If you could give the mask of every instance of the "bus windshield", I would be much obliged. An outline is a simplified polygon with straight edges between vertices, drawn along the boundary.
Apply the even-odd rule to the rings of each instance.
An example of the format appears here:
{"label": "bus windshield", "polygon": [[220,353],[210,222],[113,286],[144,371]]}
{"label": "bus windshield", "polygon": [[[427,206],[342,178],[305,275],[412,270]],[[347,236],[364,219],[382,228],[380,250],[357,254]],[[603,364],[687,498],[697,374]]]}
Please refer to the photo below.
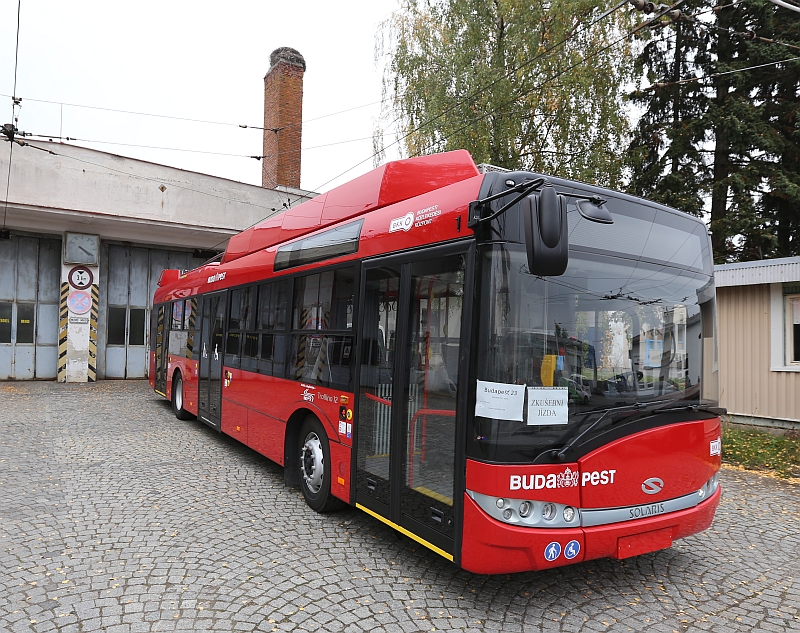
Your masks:
{"label": "bus windshield", "polygon": [[[483,246],[480,256],[480,313],[477,358],[478,391],[488,383],[497,391],[519,391],[524,384],[525,398],[494,417],[478,403],[468,436],[469,455],[473,458],[503,463],[541,461],[569,442],[584,441],[637,420],[653,418],[653,411],[672,411],[714,406],[718,403],[703,388],[703,348],[713,361],[714,318],[713,285],[711,278],[703,272],[594,252],[571,249],[569,266],[564,276],[540,278],[529,274],[524,246],[508,243]],[[559,400],[551,423],[530,407],[541,398]]]}

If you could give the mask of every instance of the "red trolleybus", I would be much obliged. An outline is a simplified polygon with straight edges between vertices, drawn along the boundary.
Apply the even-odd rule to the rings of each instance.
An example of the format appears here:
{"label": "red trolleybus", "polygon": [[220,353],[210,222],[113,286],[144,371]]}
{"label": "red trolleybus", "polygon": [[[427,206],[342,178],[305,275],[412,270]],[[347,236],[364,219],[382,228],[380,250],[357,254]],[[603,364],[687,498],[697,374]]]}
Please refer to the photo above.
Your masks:
{"label": "red trolleybus", "polygon": [[393,162],[233,236],[222,259],[188,272],[164,271],[154,301],[150,373],[153,389],[170,400],[177,418],[193,416],[284,466],[286,484],[299,485],[309,506],[320,513],[352,504],[473,573],[497,573],[542,569],[602,557],[623,558],[661,549],[710,525],[719,502],[720,424],[716,383],[715,298],[709,237],[700,220],[651,202],[584,184],[525,172],[480,171],[465,150]]}

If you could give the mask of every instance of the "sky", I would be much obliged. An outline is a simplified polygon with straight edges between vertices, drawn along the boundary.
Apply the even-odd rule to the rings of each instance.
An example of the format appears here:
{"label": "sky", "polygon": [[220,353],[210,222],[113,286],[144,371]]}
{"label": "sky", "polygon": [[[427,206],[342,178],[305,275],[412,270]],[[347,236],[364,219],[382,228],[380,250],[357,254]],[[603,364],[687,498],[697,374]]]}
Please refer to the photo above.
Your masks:
{"label": "sky", "polygon": [[[261,162],[243,156],[262,155],[262,130],[241,128],[239,124],[263,126],[263,78],[269,68],[269,54],[278,47],[287,46],[297,49],[305,59],[301,188],[322,193],[373,168],[372,132],[381,112],[383,60],[375,61],[376,32],[398,7],[398,0],[276,2],[271,0],[214,2],[177,0],[138,0],[134,3],[87,0],[21,0],[16,96],[22,97],[18,129],[36,134],[78,138],[69,143],[252,184],[261,185]],[[11,121],[18,0],[0,0],[0,124]],[[76,107],[71,104],[227,123],[218,125]],[[396,145],[385,153],[388,160],[400,157]],[[134,145],[194,151],[150,149]]]}

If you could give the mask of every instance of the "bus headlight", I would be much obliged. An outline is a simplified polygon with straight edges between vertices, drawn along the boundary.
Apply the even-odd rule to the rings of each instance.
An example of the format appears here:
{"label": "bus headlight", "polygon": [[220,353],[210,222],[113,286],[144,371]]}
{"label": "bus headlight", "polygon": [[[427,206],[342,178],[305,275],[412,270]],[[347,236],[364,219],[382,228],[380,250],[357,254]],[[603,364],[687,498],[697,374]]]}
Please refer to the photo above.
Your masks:
{"label": "bus headlight", "polygon": [[575,507],[549,501],[545,501],[491,496],[467,490],[467,495],[476,502],[483,511],[495,520],[505,523],[522,527],[543,528],[573,528],[580,524],[580,510]]}

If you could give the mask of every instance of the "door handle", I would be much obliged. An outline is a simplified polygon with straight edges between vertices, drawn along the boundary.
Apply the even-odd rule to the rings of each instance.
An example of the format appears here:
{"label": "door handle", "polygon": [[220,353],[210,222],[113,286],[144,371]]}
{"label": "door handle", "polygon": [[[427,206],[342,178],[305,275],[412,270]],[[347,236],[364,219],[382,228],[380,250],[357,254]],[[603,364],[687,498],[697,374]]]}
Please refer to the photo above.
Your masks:
{"label": "door handle", "polygon": [[368,478],[366,481],[367,489],[371,491],[371,492],[375,492],[377,487],[377,483],[375,480],[371,479]]}

